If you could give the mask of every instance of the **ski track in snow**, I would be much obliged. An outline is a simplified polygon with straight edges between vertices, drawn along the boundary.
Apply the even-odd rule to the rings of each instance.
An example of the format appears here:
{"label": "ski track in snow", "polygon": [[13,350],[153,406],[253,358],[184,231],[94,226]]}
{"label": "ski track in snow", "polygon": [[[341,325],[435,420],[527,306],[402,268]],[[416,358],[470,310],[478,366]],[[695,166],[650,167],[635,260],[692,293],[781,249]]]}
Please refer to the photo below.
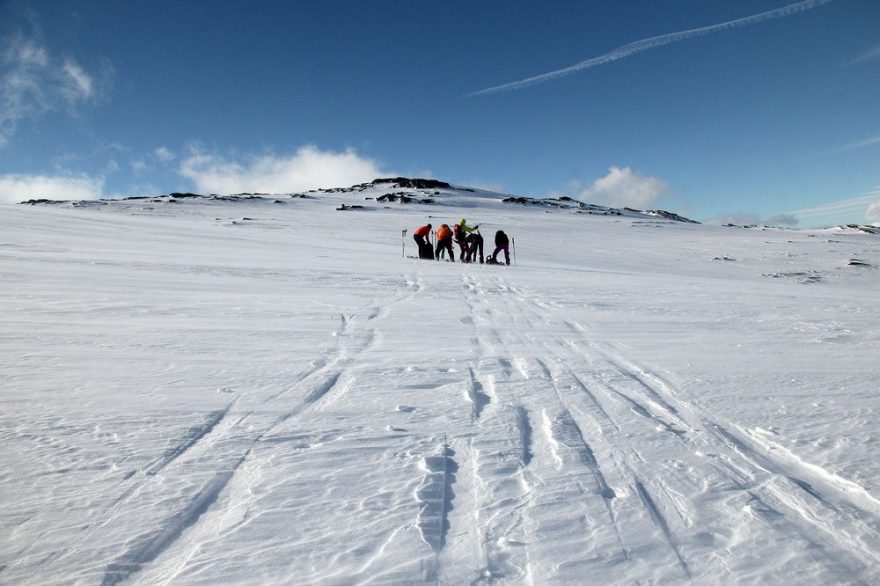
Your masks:
{"label": "ski track in snow", "polygon": [[211,433],[216,426],[228,413],[235,401],[222,410],[216,411],[207,416],[204,423],[192,427],[186,432],[182,441],[170,448],[153,464],[149,466],[144,470],[145,474],[152,476],[156,474],[175,459],[180,456],[204,437]]}
{"label": "ski track in snow", "polygon": [[[229,416],[236,400],[225,409],[209,414],[203,423],[190,428],[182,441],[165,452],[160,459],[143,470],[141,475],[131,478],[132,486],[128,487],[105,515],[109,518],[99,526],[86,528],[87,539],[96,539],[96,534],[119,519],[124,521],[124,514],[117,516],[114,510],[132,505],[135,500],[159,499],[167,476],[175,474],[170,467],[200,442],[238,444],[238,449],[200,454],[200,459],[207,460],[208,469],[218,470],[204,484],[182,500],[182,505],[166,519],[152,520],[155,527],[131,542],[117,559],[106,566],[101,584],[116,584],[127,580],[151,563],[209,510],[259,442],[272,441],[273,430],[309,409],[315,409],[333,393],[360,353],[369,349],[376,341],[375,329],[370,326],[361,332],[356,316],[341,314],[334,336],[336,343],[330,354],[314,362],[314,367],[297,375],[293,386],[266,399],[261,408],[268,408],[292,395],[297,397],[290,409],[274,419],[264,420],[254,425],[251,421],[258,418],[256,412],[235,413],[236,421],[229,426],[218,426],[220,422]],[[421,289],[419,281],[406,276],[401,296],[371,311],[364,321],[368,324],[382,318],[389,306],[409,298]],[[60,551],[53,563],[60,564],[69,557]],[[434,544],[444,536],[429,533]],[[180,472],[189,473],[181,462]]]}
{"label": "ski track in snow", "polygon": [[[546,349],[546,359],[537,359],[534,370],[553,387],[560,403],[554,410],[543,409],[543,428],[553,461],[559,469],[569,469],[572,457],[592,473],[594,480],[592,492],[606,499],[609,522],[617,530],[623,558],[629,559],[636,545],[628,543],[634,536],[633,526],[621,528],[632,516],[632,499],[622,505],[600,465],[591,442],[609,456],[618,482],[630,487],[628,492],[637,496],[651,523],[655,525],[686,580],[694,578],[687,556],[664,509],[669,507],[685,525],[693,523],[677,504],[668,486],[658,478],[655,482],[668,503],[658,502],[641,478],[657,476],[647,471],[647,460],[638,454],[638,443],[631,443],[631,455],[615,447],[612,437],[632,428],[631,423],[620,419],[621,407],[653,426],[655,433],[668,433],[677,450],[694,451],[721,459],[725,464],[708,463],[709,482],[728,481],[786,519],[784,526],[795,525],[794,531],[835,561],[828,564],[844,563],[855,575],[871,576],[878,563],[875,544],[879,536],[877,501],[859,486],[800,460],[767,439],[742,430],[714,415],[677,399],[673,387],[658,375],[626,358],[615,346],[602,344],[588,336],[588,330],[579,324],[559,318],[552,304],[499,280],[486,283],[471,282],[465,288],[479,296],[506,295],[504,303],[493,305],[529,325],[520,329],[529,333],[555,321],[566,328],[570,335],[561,336],[556,343],[540,342]],[[487,323],[497,323],[503,317],[488,306],[481,308]],[[505,345],[494,331],[486,334],[494,351]],[[598,432],[589,442],[585,439],[579,419]],[[589,385],[571,368],[581,359],[584,373],[589,373]],[[521,338],[509,345],[528,346],[531,341]],[[527,372],[526,361],[518,360],[520,374]],[[616,402],[617,419],[610,414]],[[527,407],[516,406],[521,414]]]}
{"label": "ski track in snow", "polygon": [[687,563],[683,558],[675,542],[668,523],[665,518],[662,512],[658,507],[641,481],[636,479],[635,484],[638,494],[654,521],[662,531],[670,547],[674,552],[687,579],[691,579],[693,577]]}

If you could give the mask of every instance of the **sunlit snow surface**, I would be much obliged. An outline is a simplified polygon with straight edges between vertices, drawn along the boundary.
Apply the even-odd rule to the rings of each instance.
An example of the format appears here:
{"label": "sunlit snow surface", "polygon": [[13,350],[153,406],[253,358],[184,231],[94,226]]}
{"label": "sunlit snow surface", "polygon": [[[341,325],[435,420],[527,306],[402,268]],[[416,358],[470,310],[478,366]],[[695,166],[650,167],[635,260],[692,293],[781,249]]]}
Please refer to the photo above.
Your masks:
{"label": "sunlit snow surface", "polygon": [[[480,194],[459,194],[430,205],[375,202],[362,192],[236,201],[123,201],[101,206],[3,206],[0,239],[0,583],[344,584],[471,583],[547,584],[672,583],[877,583],[880,579],[880,399],[880,236],[844,231],[793,231],[711,227],[640,217],[600,217],[554,209],[508,205]],[[516,267],[415,260],[411,231],[421,223],[453,223],[464,215],[486,235],[488,255],[495,230],[504,229],[515,239]],[[366,209],[336,211],[341,202]]]}

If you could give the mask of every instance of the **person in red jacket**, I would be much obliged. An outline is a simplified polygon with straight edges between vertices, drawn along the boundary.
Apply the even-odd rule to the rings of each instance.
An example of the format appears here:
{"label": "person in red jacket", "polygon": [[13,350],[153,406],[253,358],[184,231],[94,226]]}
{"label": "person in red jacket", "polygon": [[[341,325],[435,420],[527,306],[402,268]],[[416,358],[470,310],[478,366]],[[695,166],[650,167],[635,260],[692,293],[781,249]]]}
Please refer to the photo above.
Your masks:
{"label": "person in red jacket", "polygon": [[429,223],[418,228],[414,231],[413,236],[419,251],[419,258],[423,258],[433,259],[433,253],[429,241],[432,225]]}

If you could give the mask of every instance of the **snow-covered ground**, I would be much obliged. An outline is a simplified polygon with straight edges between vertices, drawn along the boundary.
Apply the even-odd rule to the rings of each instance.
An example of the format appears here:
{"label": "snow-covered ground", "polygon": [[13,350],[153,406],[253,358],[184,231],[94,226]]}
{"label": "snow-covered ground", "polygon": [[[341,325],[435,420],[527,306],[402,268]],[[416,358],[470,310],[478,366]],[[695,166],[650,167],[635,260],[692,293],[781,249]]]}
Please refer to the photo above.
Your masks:
{"label": "snow-covered ground", "polygon": [[[269,584],[504,583],[513,584],[706,583],[878,583],[880,579],[880,361],[880,236],[858,232],[727,228],[673,222],[645,215],[597,216],[561,209],[504,204],[486,192],[442,192],[432,205],[375,201],[385,186],[360,191],[245,200],[131,200],[84,206],[2,206],[0,242],[0,583]],[[505,229],[516,241],[516,267],[402,259],[416,250],[408,231],[427,221],[453,223],[463,216],[480,225],[490,250],[494,230]],[[365,208],[337,211],[342,203]]]}

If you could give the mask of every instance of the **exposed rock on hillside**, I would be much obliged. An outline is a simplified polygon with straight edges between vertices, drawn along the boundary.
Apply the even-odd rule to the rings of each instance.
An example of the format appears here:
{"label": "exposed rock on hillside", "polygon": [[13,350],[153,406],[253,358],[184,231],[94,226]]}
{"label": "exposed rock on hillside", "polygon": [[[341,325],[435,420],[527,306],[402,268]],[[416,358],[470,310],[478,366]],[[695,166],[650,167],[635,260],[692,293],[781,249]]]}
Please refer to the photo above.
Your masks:
{"label": "exposed rock on hillside", "polygon": [[585,203],[566,196],[555,198],[546,198],[540,199],[520,196],[503,198],[503,203],[545,207],[561,209],[570,209],[577,213],[584,213],[594,215],[604,215],[621,216],[626,214],[658,216],[671,221],[699,224],[699,222],[684,217],[674,213],[661,210],[651,210],[643,211],[631,208],[620,209]]}
{"label": "exposed rock on hillside", "polygon": [[395,178],[377,178],[370,184],[375,185],[390,183],[397,184],[400,188],[419,189],[450,189],[451,185],[445,182],[431,179],[424,179],[418,178],[412,179],[401,177]]}

